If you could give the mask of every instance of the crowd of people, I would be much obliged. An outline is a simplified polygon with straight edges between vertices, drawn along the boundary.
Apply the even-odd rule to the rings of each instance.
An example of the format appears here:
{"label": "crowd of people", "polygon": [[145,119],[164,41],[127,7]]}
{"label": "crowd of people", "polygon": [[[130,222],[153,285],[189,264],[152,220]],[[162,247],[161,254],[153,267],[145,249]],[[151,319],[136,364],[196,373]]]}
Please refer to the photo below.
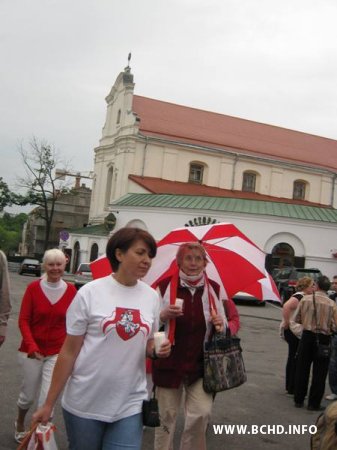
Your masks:
{"label": "crowd of people", "polygon": [[[24,294],[19,315],[19,326],[22,337],[17,358],[22,372],[22,383],[18,395],[14,437],[20,443],[27,433],[26,414],[36,400],[38,408],[33,415],[33,422],[45,424],[52,419],[55,403],[62,392],[62,409],[70,450],[115,450],[123,448],[141,449],[143,428],[142,407],[150,392],[146,373],[146,360],[151,362],[152,379],[159,406],[161,425],[155,429],[154,450],[172,450],[177,417],[182,400],[185,420],[180,442],[180,450],[206,450],[206,432],[215,396],[203,390],[203,352],[205,343],[214,332],[226,332],[230,335],[236,335],[240,327],[239,315],[233,300],[220,298],[220,286],[206,275],[207,257],[204,247],[199,243],[185,243],[178,246],[176,256],[177,270],[159,281],[155,290],[141,280],[146,275],[157,252],[156,242],[148,232],[137,228],[123,228],[111,235],[106,248],[106,254],[112,269],[111,275],[89,282],[78,291],[62,279],[66,264],[65,254],[59,249],[46,250],[43,259],[44,274],[40,279],[29,284]],[[293,396],[295,407],[302,408],[308,389],[311,367],[312,373],[307,409],[320,411],[328,372],[331,391],[326,400],[337,400],[337,316],[336,293],[329,298],[327,291],[331,288],[329,279],[323,276],[314,282],[310,277],[303,277],[297,282],[296,291],[283,306],[282,334],[289,347],[285,375],[286,394]],[[0,250],[0,347],[4,341],[11,308],[8,269],[5,255]],[[159,329],[166,333],[159,347],[155,347],[154,336]],[[332,289],[337,293],[337,276],[333,278]],[[323,350],[323,355],[318,353],[318,346]]]}
{"label": "crowd of people", "polygon": [[[172,448],[176,419],[183,392],[185,401],[185,426],[181,442],[181,449],[206,449],[205,434],[212,408],[214,397],[202,389],[204,343],[211,333],[224,331],[228,328],[232,334],[237,333],[240,325],[238,313],[233,301],[219,299],[220,286],[206,276],[207,257],[202,245],[193,243],[179,246],[177,254],[178,272],[170,278],[161,280],[156,291],[140,280],[146,275],[156,254],[156,242],[150,234],[137,228],[123,228],[112,235],[107,244],[106,254],[113,271],[112,275],[89,282],[77,292],[73,286],[62,279],[67,261],[61,249],[46,250],[43,259],[44,274],[40,279],[29,284],[24,294],[19,315],[19,326],[22,336],[18,354],[22,375],[22,384],[18,395],[14,437],[20,443],[27,433],[25,419],[29,409],[36,400],[39,409],[33,414],[33,422],[45,424],[52,419],[55,402],[63,390],[62,409],[70,450],[119,449],[123,447],[141,449],[143,427],[142,414],[143,401],[148,398],[145,358],[152,360],[153,381],[155,385],[162,425],[155,433],[155,448],[162,450]],[[10,308],[7,260],[1,252],[2,273],[0,345],[4,339]],[[154,334],[161,327],[167,335],[157,350],[154,345]],[[184,302],[178,306],[174,303],[177,298]]]}
{"label": "crowd of people", "polygon": [[[287,394],[293,396],[295,407],[300,408],[304,406],[304,398],[308,395],[307,409],[313,411],[321,411],[325,409],[321,404],[324,395],[326,379],[329,372],[329,382],[332,393],[327,396],[327,400],[337,400],[337,338],[337,308],[336,299],[337,295],[335,290],[329,297],[328,292],[331,288],[337,289],[337,276],[333,277],[333,283],[325,276],[321,276],[314,282],[310,277],[304,277],[298,280],[296,291],[283,306],[283,320],[281,324],[281,329],[288,346],[288,356],[286,366],[285,386]],[[310,374],[312,374],[308,393]]]}

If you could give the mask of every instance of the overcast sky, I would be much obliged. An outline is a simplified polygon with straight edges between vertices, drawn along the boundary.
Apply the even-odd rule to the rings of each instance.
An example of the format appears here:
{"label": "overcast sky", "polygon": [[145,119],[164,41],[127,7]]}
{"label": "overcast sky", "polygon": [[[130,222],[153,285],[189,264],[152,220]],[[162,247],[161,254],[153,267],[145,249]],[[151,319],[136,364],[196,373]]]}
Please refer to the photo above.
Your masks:
{"label": "overcast sky", "polygon": [[127,64],[127,54],[132,51],[131,67],[134,77],[136,94],[327,137],[337,140],[337,0],[50,0],[0,0],[0,50],[2,65],[0,76],[0,142],[1,154],[0,175],[14,189],[15,175],[22,175],[23,171],[17,149],[20,142],[27,148],[32,135],[46,140],[60,151],[62,157],[70,162],[73,170],[87,172],[93,169],[93,148],[98,145],[105,119],[106,107],[105,99],[119,73]]}

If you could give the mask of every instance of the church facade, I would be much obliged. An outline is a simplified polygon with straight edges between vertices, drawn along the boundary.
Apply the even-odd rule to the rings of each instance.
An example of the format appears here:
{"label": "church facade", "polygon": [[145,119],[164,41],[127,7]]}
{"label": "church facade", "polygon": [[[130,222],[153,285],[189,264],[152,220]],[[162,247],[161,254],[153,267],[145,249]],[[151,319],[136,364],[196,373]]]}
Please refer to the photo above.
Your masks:
{"label": "church facade", "polygon": [[[71,234],[70,247],[82,253],[76,258],[83,262],[104,253],[110,229],[101,229],[107,215],[112,214],[115,222],[114,230],[129,224],[145,227],[159,240],[171,229],[189,224],[197,224],[209,220],[233,222],[269,255],[269,268],[290,265],[317,267],[330,276],[337,273],[336,261],[333,255],[337,246],[336,233],[336,211],[337,141],[308,134],[134,95],[134,78],[128,66],[117,78],[106,100],[107,112],[101,138],[95,152],[93,189],[87,230],[78,230]],[[98,251],[91,252],[93,244]]]}

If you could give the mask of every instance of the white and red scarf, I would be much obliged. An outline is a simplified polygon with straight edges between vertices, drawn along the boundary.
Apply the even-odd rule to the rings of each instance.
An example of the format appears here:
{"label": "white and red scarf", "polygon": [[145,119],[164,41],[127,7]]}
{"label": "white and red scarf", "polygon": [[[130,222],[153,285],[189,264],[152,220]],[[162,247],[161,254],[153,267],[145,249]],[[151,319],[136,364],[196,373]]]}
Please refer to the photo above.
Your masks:
{"label": "white and red scarf", "polygon": [[[173,275],[162,298],[161,310],[169,305],[174,305],[177,297],[177,292],[179,281],[181,286],[189,289],[193,295],[195,290],[199,287],[204,286],[202,297],[203,310],[206,327],[205,341],[208,340],[212,328],[211,317],[212,313],[219,314],[224,318],[224,323],[225,327],[228,325],[224,310],[223,303],[218,297],[208,279],[206,272],[203,272],[197,276],[189,276],[180,270]],[[175,319],[170,319],[165,325],[165,333],[172,344],[174,344],[174,339],[176,322]]]}

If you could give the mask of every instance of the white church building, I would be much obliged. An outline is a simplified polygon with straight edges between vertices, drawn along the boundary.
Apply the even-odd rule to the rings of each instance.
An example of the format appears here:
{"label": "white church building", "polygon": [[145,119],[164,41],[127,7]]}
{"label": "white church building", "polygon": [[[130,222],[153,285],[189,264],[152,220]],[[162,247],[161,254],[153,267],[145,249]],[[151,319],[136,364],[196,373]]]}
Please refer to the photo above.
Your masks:
{"label": "white church building", "polygon": [[212,222],[232,222],[267,253],[266,263],[268,269],[290,265],[301,267],[316,267],[330,277],[337,274],[337,195],[336,188],[337,166],[337,141],[300,132],[135,95],[134,78],[128,66],[118,76],[106,100],[107,106],[106,119],[99,144],[94,150],[94,176],[88,227],[71,231],[69,247],[72,251],[72,269],[80,262],[90,261],[104,253],[109,233],[124,226],[138,226],[148,230],[158,240],[174,228]]}

